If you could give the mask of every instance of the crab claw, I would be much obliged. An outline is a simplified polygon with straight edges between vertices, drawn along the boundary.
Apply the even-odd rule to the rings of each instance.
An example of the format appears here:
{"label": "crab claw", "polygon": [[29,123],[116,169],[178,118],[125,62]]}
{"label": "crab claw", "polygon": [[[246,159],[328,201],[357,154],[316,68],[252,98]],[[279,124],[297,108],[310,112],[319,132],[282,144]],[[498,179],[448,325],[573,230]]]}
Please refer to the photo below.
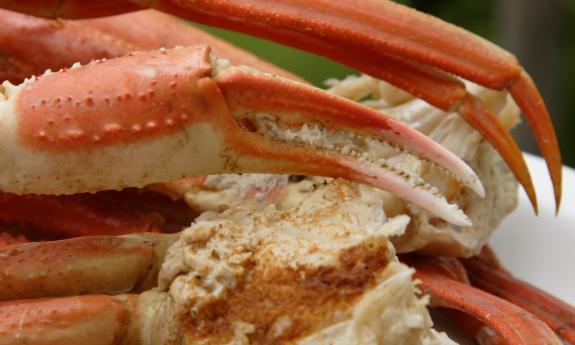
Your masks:
{"label": "crab claw", "polygon": [[535,134],[540,150],[546,161],[554,189],[557,213],[560,207],[562,184],[562,163],[556,135],[548,112],[541,96],[531,79],[518,63],[514,56],[483,39],[450,24],[391,1],[318,0],[310,1],[295,0],[193,1],[171,0],[111,0],[100,2],[73,0],[45,0],[40,2],[0,1],[0,7],[46,17],[86,18],[123,13],[140,8],[153,8],[201,23],[247,33],[322,55],[389,82],[446,111],[457,111],[497,149],[524,188],[536,213],[537,205],[535,191],[525,162],[511,136],[485,106],[476,100],[470,101],[470,96],[462,82],[451,76],[453,74],[493,89],[508,90],[524,113]]}
{"label": "crab claw", "polygon": [[313,122],[330,132],[346,132],[388,141],[402,149],[412,151],[446,168],[479,194],[483,192],[480,182],[471,169],[455,156],[423,135],[382,114],[355,103],[307,86],[242,67],[234,67],[212,56],[208,47],[192,47],[141,53],[106,61],[100,61],[56,73],[49,73],[16,86],[5,83],[0,109],[0,190],[17,193],[68,194],[144,185],[186,177],[227,172],[250,172],[293,173],[347,178],[388,190],[427,209],[450,222],[466,226],[470,220],[455,206],[451,205],[429,185],[401,170],[344,152],[336,147],[331,149],[277,139],[250,130],[247,115],[265,113],[277,116],[279,123],[291,126]]}

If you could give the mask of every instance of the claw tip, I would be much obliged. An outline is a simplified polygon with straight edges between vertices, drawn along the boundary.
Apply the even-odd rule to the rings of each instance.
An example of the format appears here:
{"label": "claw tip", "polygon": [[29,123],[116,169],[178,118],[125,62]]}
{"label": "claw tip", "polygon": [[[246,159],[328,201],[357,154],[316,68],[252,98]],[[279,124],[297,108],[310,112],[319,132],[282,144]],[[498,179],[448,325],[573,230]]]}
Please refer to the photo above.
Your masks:
{"label": "claw tip", "polygon": [[[555,216],[558,216],[560,211],[561,201],[562,197],[562,193],[561,182],[557,182],[559,183],[554,183],[554,192],[556,205],[555,212]],[[560,174],[559,181],[561,181],[561,176]]]}

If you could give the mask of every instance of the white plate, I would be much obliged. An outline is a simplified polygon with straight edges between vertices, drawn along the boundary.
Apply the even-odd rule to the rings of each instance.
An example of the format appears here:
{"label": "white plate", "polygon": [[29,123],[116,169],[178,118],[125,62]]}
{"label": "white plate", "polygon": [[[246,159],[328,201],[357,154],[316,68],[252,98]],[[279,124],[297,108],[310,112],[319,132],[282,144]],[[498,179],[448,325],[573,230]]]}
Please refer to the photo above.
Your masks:
{"label": "white plate", "polygon": [[561,209],[558,217],[555,217],[555,207],[551,184],[544,161],[539,157],[533,155],[525,154],[537,190],[540,215],[535,216],[525,194],[520,190],[520,202],[517,210],[507,217],[491,239],[491,244],[504,265],[517,277],[529,282],[538,287],[575,306],[575,174],[575,170],[567,167],[563,168],[563,196]]}

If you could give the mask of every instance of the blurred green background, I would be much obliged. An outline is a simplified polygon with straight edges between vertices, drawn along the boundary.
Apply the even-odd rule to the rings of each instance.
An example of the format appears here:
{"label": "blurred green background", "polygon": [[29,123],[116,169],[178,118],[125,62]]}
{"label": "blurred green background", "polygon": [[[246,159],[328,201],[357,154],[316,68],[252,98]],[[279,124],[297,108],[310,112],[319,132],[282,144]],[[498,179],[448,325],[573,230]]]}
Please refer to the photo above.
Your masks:
{"label": "blurred green background", "polygon": [[[404,0],[397,1],[467,29],[494,42],[515,54],[539,87],[552,115],[558,134],[564,160],[567,165],[575,167],[575,0],[457,0]],[[276,44],[243,35],[222,30],[203,27],[207,30],[276,64],[301,76],[319,86],[329,77],[342,77],[356,72],[326,59]],[[527,124],[523,124],[513,132],[523,150],[534,153],[538,151]]]}

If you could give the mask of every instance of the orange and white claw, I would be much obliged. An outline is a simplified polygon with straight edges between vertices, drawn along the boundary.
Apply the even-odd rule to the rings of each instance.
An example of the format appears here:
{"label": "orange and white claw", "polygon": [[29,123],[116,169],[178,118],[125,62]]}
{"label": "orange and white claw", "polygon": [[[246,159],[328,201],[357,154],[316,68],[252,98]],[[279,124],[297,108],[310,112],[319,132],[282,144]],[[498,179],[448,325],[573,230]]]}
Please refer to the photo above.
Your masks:
{"label": "orange and white claw", "polygon": [[525,115],[535,134],[540,150],[546,161],[554,189],[557,212],[560,206],[562,185],[561,156],[555,132],[548,111],[536,86],[519,64],[514,56],[491,43],[460,28],[391,1],[319,0],[246,0],[242,1],[124,0],[91,1],[69,0],[46,0],[30,2],[0,0],[0,7],[46,17],[84,18],[118,14],[144,7],[153,8],[201,23],[238,31],[268,39],[325,56],[389,82],[446,111],[457,111],[498,150],[525,189],[537,213],[537,202],[533,184],[520,151],[510,135],[484,105],[469,95],[461,82],[451,75],[456,75],[492,89],[509,91]]}
{"label": "orange and white claw", "polygon": [[443,166],[478,194],[483,194],[482,185],[473,171],[457,157],[425,136],[393,119],[361,105],[304,85],[243,67],[233,67],[211,55],[208,47],[190,47],[139,53],[106,61],[96,61],[87,65],[31,79],[18,86],[4,83],[0,108],[0,190],[17,193],[67,194],[134,187],[186,177],[229,172],[257,172],[317,175],[346,178],[385,189],[418,205],[454,224],[469,225],[469,220],[456,206],[451,205],[428,184],[402,171],[339,150],[267,137],[252,130],[249,117],[254,114],[271,114],[277,117],[279,123],[292,127],[310,123],[319,124],[328,133],[345,132],[384,140]]}

